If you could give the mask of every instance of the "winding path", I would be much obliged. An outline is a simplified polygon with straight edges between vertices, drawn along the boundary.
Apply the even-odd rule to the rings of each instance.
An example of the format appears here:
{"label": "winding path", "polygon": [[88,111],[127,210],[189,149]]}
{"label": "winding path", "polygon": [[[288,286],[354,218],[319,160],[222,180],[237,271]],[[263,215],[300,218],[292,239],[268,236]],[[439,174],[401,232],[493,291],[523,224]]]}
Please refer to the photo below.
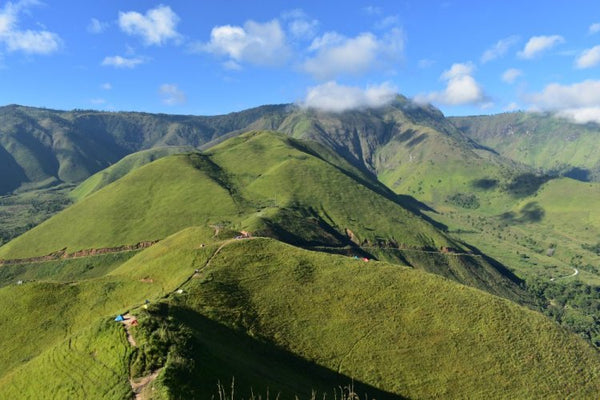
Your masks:
{"label": "winding path", "polygon": [[579,274],[579,270],[576,268],[572,267],[572,268],[574,271],[574,273],[569,275],[555,278],[551,278],[550,281],[555,281],[559,279],[562,279],[574,277],[578,275]]}
{"label": "winding path", "polygon": [[[142,400],[146,398],[144,394],[144,389],[156,379],[162,370],[162,368],[159,368],[148,375],[140,378],[134,379],[130,378],[129,381],[136,400]],[[204,269],[209,266],[210,262],[215,258],[224,247],[232,243],[243,239],[230,239],[221,243],[219,247],[215,251],[207,260],[202,267],[199,268],[172,291],[164,295],[162,298],[165,298],[181,289],[185,284],[198,275],[199,271]],[[124,320],[120,322],[124,325],[126,332],[128,341],[132,347],[137,347],[137,344],[130,331],[132,324],[137,318],[129,313],[123,314]],[[242,240],[249,240],[254,238],[250,237],[249,238],[245,238]]]}

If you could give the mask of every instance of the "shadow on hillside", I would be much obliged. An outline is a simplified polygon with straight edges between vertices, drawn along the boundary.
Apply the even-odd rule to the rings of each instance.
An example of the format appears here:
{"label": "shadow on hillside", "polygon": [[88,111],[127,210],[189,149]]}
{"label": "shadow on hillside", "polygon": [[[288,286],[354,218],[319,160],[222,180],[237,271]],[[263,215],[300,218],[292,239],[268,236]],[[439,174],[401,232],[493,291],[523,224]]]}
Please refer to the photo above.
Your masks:
{"label": "shadow on hillside", "polygon": [[540,206],[538,202],[529,202],[524,206],[520,209],[518,214],[514,212],[507,212],[500,215],[499,218],[504,222],[512,224],[522,224],[540,222],[545,216],[545,210]]}
{"label": "shadow on hillside", "polygon": [[549,175],[536,175],[532,173],[524,173],[514,177],[505,187],[506,192],[512,196],[518,198],[524,198],[535,194],[542,185],[552,179]]}
{"label": "shadow on hillside", "polygon": [[478,179],[471,182],[472,187],[477,188],[475,189],[490,190],[494,189],[499,186],[499,181],[496,179],[484,178],[482,179]]}
{"label": "shadow on hillside", "polygon": [[189,308],[171,306],[169,314],[192,329],[194,337],[194,380],[185,382],[191,393],[180,393],[184,395],[191,395],[195,398],[209,398],[217,393],[217,382],[222,383],[225,388],[229,389],[233,378],[235,382],[235,392],[242,398],[248,398],[253,394],[264,398],[269,392],[272,398],[293,398],[297,396],[308,399],[315,393],[318,400],[326,394],[326,398],[334,398],[334,389],[339,394],[339,388],[354,384],[354,390],[361,398],[399,400],[405,397],[384,391],[308,361],[267,341],[254,338],[242,331],[237,331],[216,322]]}
{"label": "shadow on hillside", "polygon": [[428,135],[425,133],[423,133],[409,141],[406,145],[407,147],[411,148],[417,145],[427,139]]}
{"label": "shadow on hillside", "polygon": [[483,258],[484,261],[490,265],[504,277],[513,283],[516,286],[510,287],[504,287],[511,291],[515,296],[503,296],[511,300],[533,309],[535,308],[535,303],[525,288],[525,281],[520,278],[516,275],[506,266],[497,260],[489,256],[482,252],[476,247],[470,244],[463,242],[461,242],[464,246],[468,248],[470,252]]}
{"label": "shadow on hillside", "polygon": [[576,180],[583,182],[590,182],[592,173],[592,171],[588,169],[578,168],[579,167],[574,167],[562,173],[563,176]]}
{"label": "shadow on hillside", "polygon": [[13,191],[19,187],[20,185],[28,180],[25,170],[18,164],[12,155],[1,146],[0,147],[0,170],[2,173],[0,176],[0,195],[4,195]]}

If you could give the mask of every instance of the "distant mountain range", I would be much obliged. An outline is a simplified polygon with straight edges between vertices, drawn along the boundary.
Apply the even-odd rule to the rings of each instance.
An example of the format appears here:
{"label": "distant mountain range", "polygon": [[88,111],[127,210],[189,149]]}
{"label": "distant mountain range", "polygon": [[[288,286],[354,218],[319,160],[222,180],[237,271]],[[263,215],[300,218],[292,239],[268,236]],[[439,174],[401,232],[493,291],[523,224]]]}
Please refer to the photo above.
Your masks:
{"label": "distant mountain range", "polygon": [[483,145],[492,148],[500,154],[515,161],[527,164],[546,173],[563,175],[582,181],[600,181],[600,146],[598,146],[600,135],[600,125],[595,123],[579,124],[570,121],[547,113],[537,113],[515,112],[488,116],[462,117],[454,117],[448,118],[458,129],[470,138]]}
{"label": "distant mountain range", "polygon": [[[330,147],[356,166],[363,168],[382,177],[384,182],[403,190],[409,187],[418,188],[419,166],[443,158],[469,168],[485,159],[494,158],[497,165],[505,165],[494,153],[479,145],[459,131],[434,107],[417,105],[399,95],[395,102],[384,108],[335,114],[303,109],[292,105],[266,106],[221,116],[207,117],[163,115],[140,113],[117,113],[86,111],[73,111],[67,112],[16,106],[0,107],[0,163],[4,172],[0,180],[0,193],[44,187],[65,183],[78,183],[131,153],[164,146],[186,146],[204,148],[246,131],[255,129],[280,131],[293,137],[314,140]],[[397,175],[405,176],[408,170],[415,178],[400,182]]]}

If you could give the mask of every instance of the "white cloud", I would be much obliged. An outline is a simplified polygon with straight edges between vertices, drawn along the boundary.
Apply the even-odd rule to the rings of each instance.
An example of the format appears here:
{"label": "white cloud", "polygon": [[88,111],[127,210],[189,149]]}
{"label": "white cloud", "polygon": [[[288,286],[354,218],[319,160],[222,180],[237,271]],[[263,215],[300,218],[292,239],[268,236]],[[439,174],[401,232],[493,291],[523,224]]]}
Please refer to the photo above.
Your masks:
{"label": "white cloud", "polygon": [[102,98],[92,98],[94,99],[90,99],[90,103],[95,105],[99,105],[106,104],[106,100]]}
{"label": "white cloud", "polygon": [[570,85],[562,85],[557,83],[553,83],[546,86],[542,92],[527,96],[530,102],[543,109],[557,110],[559,109],[593,107],[600,106],[600,81],[596,80],[588,80]]}
{"label": "white cloud", "polygon": [[302,9],[294,9],[283,13],[282,16],[283,20],[287,22],[287,28],[293,37],[300,39],[311,39],[316,35],[319,24],[318,20],[310,18]]}
{"label": "white cloud", "polygon": [[463,64],[461,63],[454,63],[452,67],[441,75],[441,79],[448,83],[444,91],[434,92],[427,94],[422,94],[415,97],[415,101],[422,103],[434,102],[449,105],[480,104],[485,104],[486,97],[482,88],[472,76],[475,67],[470,63]]}
{"label": "white cloud", "polygon": [[211,39],[208,43],[196,45],[193,50],[210,52],[214,54],[225,55],[238,64],[245,62],[257,65],[280,65],[288,59],[290,53],[286,41],[286,36],[280,24],[277,20],[273,20],[265,23],[260,23],[253,21],[247,21],[243,27],[239,26],[226,25],[214,27],[211,32]]}
{"label": "white cloud", "polygon": [[580,56],[576,59],[575,64],[577,68],[582,69],[593,67],[600,63],[600,45],[589,49],[584,50]]}
{"label": "white cloud", "polygon": [[430,59],[422,59],[418,61],[418,67],[422,69],[428,68],[434,65],[435,63],[435,61]]}
{"label": "white cloud", "polygon": [[565,41],[563,37],[559,35],[554,35],[550,36],[534,36],[529,39],[525,46],[523,50],[517,53],[520,58],[531,59],[537,56],[541,53],[553,47],[558,44],[564,43]]}
{"label": "white cloud", "polygon": [[517,78],[521,77],[524,73],[520,70],[515,68],[510,68],[505,71],[502,75],[502,80],[507,83],[512,84],[516,81]]}
{"label": "white cloud", "polygon": [[481,62],[485,63],[501,57],[505,55],[511,47],[517,43],[519,39],[518,36],[510,36],[500,40],[494,45],[483,53],[481,57]]}
{"label": "white cloud", "polygon": [[100,89],[107,90],[111,90],[112,88],[112,84],[107,82],[108,83],[103,83],[100,87],[102,88]]}
{"label": "white cloud", "polygon": [[101,64],[104,66],[112,66],[118,68],[127,68],[132,69],[146,61],[142,58],[136,57],[128,58],[120,56],[109,56],[105,57]]}
{"label": "white cloud", "polygon": [[585,107],[581,108],[573,109],[568,109],[562,110],[557,113],[558,115],[569,119],[574,122],[583,124],[591,122],[600,123],[600,107]]}
{"label": "white cloud", "polygon": [[581,123],[592,122],[600,122],[600,80],[587,80],[582,82],[569,85],[562,85],[557,83],[553,83],[546,86],[542,92],[532,94],[525,96],[525,100],[527,100],[533,109],[539,110],[552,111],[562,116],[570,118],[576,122]]}
{"label": "white cloud", "polygon": [[600,32],[600,23],[595,23],[591,24],[588,30],[589,35],[590,34],[594,34]]}
{"label": "white cloud", "polygon": [[56,52],[60,47],[62,43],[61,39],[57,34],[46,30],[21,30],[18,25],[20,13],[28,11],[29,6],[39,4],[35,1],[29,1],[23,0],[16,2],[7,2],[2,10],[0,10],[0,43],[4,44],[9,52],[20,51],[29,54],[42,54],[46,55]]}
{"label": "white cloud", "polygon": [[342,75],[359,75],[376,68],[397,62],[402,56],[404,45],[404,32],[398,28],[394,28],[380,38],[369,32],[363,33],[353,38],[347,38],[335,32],[329,32],[315,39],[308,50],[316,51],[314,57],[307,59],[302,66],[303,70],[317,79],[324,80],[333,78]]}
{"label": "white cloud", "polygon": [[161,96],[163,103],[167,105],[174,105],[183,104],[188,100],[184,92],[178,88],[178,86],[174,84],[162,84],[159,89],[159,93]]}
{"label": "white cloud", "polygon": [[397,91],[395,87],[388,83],[383,83],[379,85],[369,86],[364,89],[357,87],[340,85],[333,81],[330,81],[308,89],[305,99],[300,103],[302,107],[313,108],[325,111],[334,112],[342,112],[347,110],[367,108],[374,108],[383,106],[389,103],[395,98]]}
{"label": "white cloud", "polygon": [[126,12],[119,12],[119,26],[126,34],[140,36],[146,45],[161,45],[170,40],[179,40],[182,36],[175,30],[180,19],[178,16],[169,6],[159,5],[158,7],[148,10],[145,15],[134,11]]}
{"label": "white cloud", "polygon": [[108,28],[109,24],[109,23],[105,22],[102,22],[95,18],[92,18],[89,23],[87,27],[87,31],[90,33],[94,34],[98,34],[102,33]]}

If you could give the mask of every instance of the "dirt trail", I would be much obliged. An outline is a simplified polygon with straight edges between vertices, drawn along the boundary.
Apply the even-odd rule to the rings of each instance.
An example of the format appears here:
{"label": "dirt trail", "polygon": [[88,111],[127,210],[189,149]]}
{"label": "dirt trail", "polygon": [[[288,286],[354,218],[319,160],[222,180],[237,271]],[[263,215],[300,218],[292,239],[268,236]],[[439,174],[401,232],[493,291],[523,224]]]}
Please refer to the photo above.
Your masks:
{"label": "dirt trail", "polygon": [[[134,379],[130,378],[129,381],[136,400],[143,400],[147,398],[143,390],[156,379],[162,370],[162,368],[160,368],[148,375],[140,378]],[[201,268],[200,268],[191,275],[170,293],[174,293],[179,290],[192,279],[197,276],[199,271],[209,266],[210,262],[214,259],[225,246],[241,239],[231,239],[223,242],[215,251]],[[123,321],[121,321],[125,328],[128,341],[132,347],[137,347],[137,344],[130,330],[132,326],[137,325],[137,321],[136,317],[129,313],[123,314]],[[252,238],[244,238],[245,241]]]}
{"label": "dirt trail", "polygon": [[571,267],[574,271],[574,273],[569,275],[555,278],[551,278],[550,281],[555,281],[559,279],[563,279],[577,276],[579,274],[579,270],[577,268]]}
{"label": "dirt trail", "polygon": [[131,326],[138,323],[137,322],[137,318],[132,315],[128,313],[127,313],[123,315],[124,320],[120,322],[125,326],[128,341],[132,347],[137,347],[137,344],[133,336],[130,331]]}
{"label": "dirt trail", "polygon": [[130,379],[130,384],[134,393],[136,400],[143,400],[147,398],[144,392],[144,388],[148,386],[150,383],[154,381],[161,372],[162,368],[160,368],[148,375],[141,378],[134,379]]}

